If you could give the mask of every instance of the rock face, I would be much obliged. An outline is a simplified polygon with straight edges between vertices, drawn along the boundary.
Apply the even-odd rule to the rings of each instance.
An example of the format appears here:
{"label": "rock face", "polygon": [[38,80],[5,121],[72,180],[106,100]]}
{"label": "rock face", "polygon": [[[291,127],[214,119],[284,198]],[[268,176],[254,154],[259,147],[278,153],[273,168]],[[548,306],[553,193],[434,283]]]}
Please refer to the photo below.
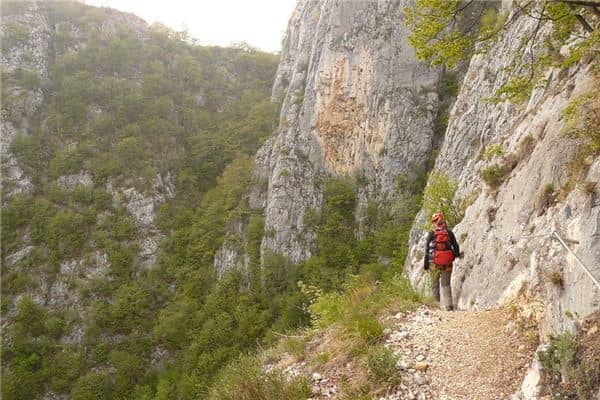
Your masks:
{"label": "rock face", "polygon": [[[300,1],[288,25],[272,97],[283,100],[279,127],[275,135],[258,153],[256,159],[256,184],[250,196],[250,207],[264,211],[266,236],[262,239],[261,252],[263,256],[270,252],[282,253],[295,263],[310,257],[315,233],[305,226],[304,216],[307,210],[319,210],[323,199],[323,178],[329,175],[357,175],[365,184],[359,188],[359,208],[371,200],[384,201],[393,199],[396,195],[395,179],[410,170],[416,173],[423,172],[432,147],[434,118],[438,103],[437,89],[438,73],[415,60],[414,51],[408,44],[402,11],[407,4],[403,1],[323,1]],[[235,266],[245,266],[244,249],[236,250],[226,243],[215,264],[220,271]]]}
{"label": "rock face", "polygon": [[[487,53],[478,55],[472,59],[457,100],[451,112],[448,128],[435,168],[446,172],[460,183],[458,196],[480,191],[475,201],[467,210],[463,221],[453,229],[466,256],[456,263],[452,279],[455,304],[464,309],[485,309],[512,300],[526,289],[532,290],[546,307],[542,325],[542,333],[553,333],[572,327],[574,321],[565,315],[586,315],[599,307],[600,291],[577,265],[573,256],[548,234],[555,231],[578,242],[571,248],[596,277],[600,277],[600,244],[598,240],[600,211],[597,189],[590,185],[588,190],[583,189],[583,181],[598,182],[600,178],[600,159],[585,160],[590,166],[586,177],[566,196],[567,191],[557,198],[558,190],[568,182],[567,164],[574,158],[579,142],[564,136],[563,110],[574,100],[598,87],[598,82],[589,65],[582,63],[561,72],[555,68],[547,71],[545,86],[534,89],[527,104],[519,107],[503,102],[496,104],[486,101],[510,78],[504,69],[522,54],[520,41],[513,39],[534,28],[535,21],[522,16],[516,20],[497,43]],[[411,234],[411,249],[406,266],[413,284],[420,287],[424,282],[422,268],[423,232],[416,227]],[[506,165],[509,172],[498,188],[492,189],[482,181],[479,171],[496,163]],[[481,155],[488,145],[500,146],[503,154],[487,160]]]}
{"label": "rock face", "polygon": [[175,194],[175,188],[171,178],[171,174],[168,173],[164,176],[157,174],[152,181],[152,189],[145,192],[140,192],[134,187],[124,188],[114,187],[110,179],[107,185],[107,191],[111,193],[114,201],[125,206],[133,218],[139,231],[137,241],[140,249],[139,254],[141,265],[143,267],[149,267],[153,265],[156,259],[158,253],[159,243],[163,236],[158,229],[154,222],[159,206],[167,200],[173,198]]}
{"label": "rock face", "polygon": [[[7,73],[12,73],[18,70],[25,71],[35,75],[42,80],[47,79],[49,67],[49,49],[51,38],[51,29],[46,11],[42,3],[32,2],[21,4],[25,9],[22,14],[4,17],[0,32],[3,44],[0,60],[3,70]],[[28,120],[33,117],[42,105],[44,98],[43,91],[39,88],[32,90],[19,84],[15,85],[4,80],[3,96],[18,98],[18,102],[10,102],[11,106],[2,105],[8,109],[0,117],[1,132],[0,137],[0,155],[3,161],[3,182],[5,195],[30,192],[33,188],[30,177],[26,176],[14,156],[8,149],[19,128],[25,135],[29,129]],[[28,34],[19,33],[23,26],[28,28]],[[20,121],[20,126],[15,126],[14,121]]]}

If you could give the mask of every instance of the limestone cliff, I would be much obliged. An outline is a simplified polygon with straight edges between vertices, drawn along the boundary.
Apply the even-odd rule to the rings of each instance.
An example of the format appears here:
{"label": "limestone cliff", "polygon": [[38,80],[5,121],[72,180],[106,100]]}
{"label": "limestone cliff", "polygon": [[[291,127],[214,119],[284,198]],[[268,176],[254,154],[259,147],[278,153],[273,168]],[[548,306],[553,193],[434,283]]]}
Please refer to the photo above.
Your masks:
{"label": "limestone cliff", "polygon": [[[290,21],[284,42],[272,97],[283,100],[279,124],[276,135],[258,152],[256,159],[255,185],[249,199],[251,208],[264,211],[266,233],[261,246],[262,255],[272,252],[281,253],[295,263],[309,258],[315,234],[305,226],[306,210],[319,210],[323,199],[322,179],[329,175],[353,175],[365,184],[359,188],[359,212],[370,201],[385,201],[397,198],[396,179],[409,173],[423,173],[433,145],[433,122],[438,107],[437,84],[440,73],[415,60],[414,52],[407,42],[408,33],[403,23],[403,9],[408,3],[404,1],[300,1]],[[232,238],[217,256],[215,264],[220,271],[236,265],[245,267],[248,259],[244,248],[233,244],[239,241]]]}
{"label": "limestone cliff", "polygon": [[[600,160],[590,157],[580,162],[586,164],[586,176],[575,179],[568,172],[582,141],[566,137],[563,111],[574,101],[591,92],[599,84],[589,59],[565,69],[548,68],[543,85],[534,88],[525,104],[490,101],[511,77],[510,66],[541,50],[535,46],[524,52],[522,42],[514,39],[534,30],[537,20],[518,14],[518,8],[509,2],[502,3],[511,23],[487,51],[475,55],[470,61],[457,99],[451,111],[448,126],[434,169],[443,171],[460,182],[457,196],[476,195],[465,216],[455,230],[465,252],[465,258],[457,262],[453,276],[454,300],[461,308],[484,309],[525,296],[543,306],[542,333],[559,332],[576,324],[568,315],[586,315],[600,307],[598,289],[559,243],[548,236],[552,231],[579,242],[571,247],[596,276],[600,276],[600,243],[600,210],[596,182],[600,181]],[[356,174],[364,183],[359,189],[359,210],[371,200],[384,201],[396,197],[395,179],[412,171],[423,172],[434,142],[432,122],[438,106],[436,87],[440,74],[415,61],[414,54],[407,42],[400,2],[364,2],[300,1],[289,23],[272,97],[283,101],[279,129],[256,156],[255,184],[249,196],[250,207],[265,214],[265,232],[260,253],[279,252],[296,262],[309,258],[315,233],[305,226],[304,216],[307,210],[318,210],[323,200],[322,179],[328,175]],[[247,267],[248,261],[243,221],[236,221],[230,236],[214,262],[220,272],[235,266]],[[422,287],[427,282],[421,270],[423,241],[422,212],[410,237],[411,252],[405,264],[414,285]],[[481,171],[494,164],[507,168],[498,188],[489,187],[481,177]],[[490,145],[501,150],[491,158],[482,156]],[[549,27],[541,27],[539,39],[550,33]]]}
{"label": "limestone cliff", "polygon": [[[521,15],[487,52],[473,57],[451,114],[444,141],[434,168],[446,172],[459,182],[458,196],[470,193],[480,193],[454,231],[466,255],[456,265],[452,280],[455,304],[464,309],[484,309],[508,302],[525,293],[537,300],[542,311],[542,333],[554,333],[572,327],[576,321],[568,315],[585,316],[600,307],[600,291],[579,267],[572,256],[548,235],[555,230],[563,236],[578,241],[571,248],[596,276],[600,278],[600,205],[596,183],[600,180],[600,161],[597,157],[578,161],[590,167],[585,176],[577,180],[569,177],[568,164],[573,160],[581,142],[566,136],[563,112],[573,101],[598,89],[598,77],[588,59],[567,69],[548,69],[544,86],[533,89],[528,101],[519,106],[506,102],[494,103],[489,100],[510,77],[505,68],[521,57],[527,57],[518,38],[533,30],[537,21]],[[417,222],[411,236],[412,249],[406,263],[412,282],[418,286],[424,284],[422,265],[424,233]],[[492,165],[504,165],[506,175],[498,188],[490,188],[481,177],[481,171]],[[490,144],[501,150],[491,158],[482,156]],[[517,10],[511,9],[511,18]]]}

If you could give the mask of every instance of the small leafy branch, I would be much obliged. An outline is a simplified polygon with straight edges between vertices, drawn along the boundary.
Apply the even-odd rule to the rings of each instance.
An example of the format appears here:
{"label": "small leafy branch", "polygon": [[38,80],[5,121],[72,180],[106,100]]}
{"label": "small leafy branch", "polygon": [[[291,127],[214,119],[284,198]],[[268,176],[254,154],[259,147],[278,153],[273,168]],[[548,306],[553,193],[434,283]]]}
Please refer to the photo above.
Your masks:
{"label": "small leafy branch", "polygon": [[423,197],[423,208],[427,216],[431,216],[434,212],[441,211],[445,215],[449,226],[453,227],[462,221],[466,210],[474,201],[477,197],[479,193],[475,192],[463,197],[457,197],[456,192],[458,188],[458,181],[449,177],[446,173],[439,171],[433,171],[430,175]]}

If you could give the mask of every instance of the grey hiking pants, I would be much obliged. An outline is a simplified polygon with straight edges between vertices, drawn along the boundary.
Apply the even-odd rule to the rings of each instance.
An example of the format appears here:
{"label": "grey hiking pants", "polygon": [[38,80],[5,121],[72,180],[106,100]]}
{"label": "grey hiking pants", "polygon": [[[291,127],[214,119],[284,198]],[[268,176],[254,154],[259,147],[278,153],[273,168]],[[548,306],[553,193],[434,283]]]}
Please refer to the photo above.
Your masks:
{"label": "grey hiking pants", "polygon": [[[436,301],[440,302],[443,308],[447,308],[453,305],[451,288],[450,284],[451,278],[451,271],[444,271],[434,270],[431,275],[432,281],[432,290],[433,296]],[[441,294],[440,292],[440,284],[441,285]],[[440,300],[440,293],[442,298]]]}

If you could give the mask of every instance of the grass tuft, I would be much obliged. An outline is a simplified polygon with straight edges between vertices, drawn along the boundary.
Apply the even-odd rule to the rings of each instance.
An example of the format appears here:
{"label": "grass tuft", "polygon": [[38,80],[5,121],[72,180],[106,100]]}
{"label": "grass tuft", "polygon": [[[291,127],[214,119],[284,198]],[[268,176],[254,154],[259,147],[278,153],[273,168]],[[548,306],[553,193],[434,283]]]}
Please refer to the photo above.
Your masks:
{"label": "grass tuft", "polygon": [[356,320],[357,330],[360,336],[365,342],[369,343],[373,343],[377,341],[381,338],[383,334],[384,328],[380,322],[376,318],[371,315],[367,315],[363,313],[360,313],[353,318]]}
{"label": "grass tuft", "polygon": [[587,181],[583,183],[583,188],[584,192],[590,195],[594,195],[596,191],[597,183],[598,182],[591,181]]}
{"label": "grass tuft", "polygon": [[365,362],[369,377],[373,381],[379,383],[384,383],[391,386],[396,386],[399,382],[400,378],[397,372],[396,365],[398,361],[398,357],[394,354],[393,350],[382,345],[370,347],[368,356]]}
{"label": "grass tuft", "polygon": [[233,362],[221,373],[208,397],[209,400],[279,400],[283,399],[296,400],[304,400],[310,396],[310,385],[306,379],[290,379],[285,377],[282,373],[274,371],[270,372],[264,371],[258,359],[245,356]]}
{"label": "grass tuft", "polygon": [[546,280],[554,285],[559,288],[563,288],[565,284],[564,277],[562,273],[559,269],[555,269],[548,271],[544,272],[543,276]]}
{"label": "grass tuft", "polygon": [[481,170],[480,173],[481,177],[486,184],[490,187],[495,189],[499,187],[504,181],[510,170],[507,166],[499,164],[493,164]]}

